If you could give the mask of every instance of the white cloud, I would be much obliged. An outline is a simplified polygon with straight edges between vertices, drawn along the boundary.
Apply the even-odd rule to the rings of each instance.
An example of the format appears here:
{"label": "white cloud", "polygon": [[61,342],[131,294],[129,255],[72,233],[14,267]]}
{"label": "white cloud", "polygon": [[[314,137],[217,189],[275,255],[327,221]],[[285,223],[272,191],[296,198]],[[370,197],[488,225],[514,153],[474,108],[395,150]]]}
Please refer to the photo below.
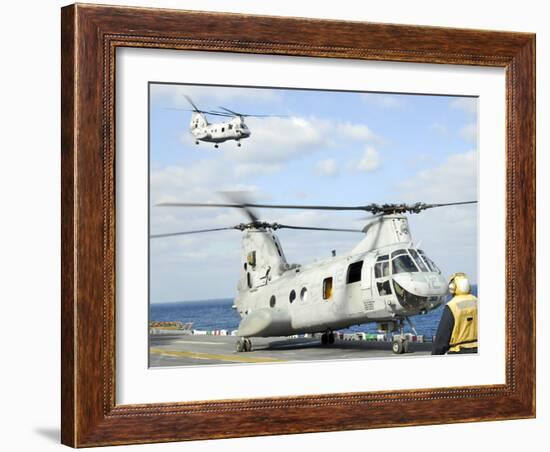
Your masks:
{"label": "white cloud", "polygon": [[366,103],[372,106],[384,109],[400,109],[404,107],[404,95],[398,95],[378,93],[364,93],[361,97]]}
{"label": "white cloud", "polygon": [[440,123],[434,123],[429,126],[429,130],[438,134],[443,135],[447,135],[448,133],[448,129],[447,125]]}
{"label": "white cloud", "polygon": [[368,146],[365,150],[360,161],[359,161],[357,165],[357,169],[361,171],[371,172],[379,168],[381,164],[381,160],[377,150],[373,146]]}
{"label": "white cloud", "polygon": [[461,110],[469,114],[475,115],[477,112],[477,107],[478,99],[475,97],[459,97],[450,101],[450,108]]}
{"label": "white cloud", "polygon": [[449,157],[446,162],[438,166],[418,172],[415,177],[401,184],[402,192],[410,195],[406,197],[405,201],[444,202],[450,202],[477,199],[477,165],[476,154],[473,150],[464,153],[454,154]]}
{"label": "white cloud", "polygon": [[238,149],[235,143],[231,142],[224,143],[220,148],[227,149],[226,155],[228,159],[242,163],[269,164],[268,170],[274,170],[274,165],[288,162],[306,155],[332,148],[344,141],[361,142],[376,142],[378,138],[366,124],[331,121],[311,116],[312,117],[287,117],[247,118],[246,122],[251,132],[251,137],[242,141],[242,147]]}
{"label": "white cloud", "polygon": [[476,141],[477,135],[477,127],[475,123],[471,123],[466,125],[459,130],[459,135],[464,139],[468,141]]}
{"label": "white cloud", "polygon": [[336,133],[344,137],[359,141],[367,141],[379,139],[365,124],[355,124],[348,122],[343,123],[336,123],[335,125]]}
{"label": "white cloud", "polygon": [[[217,87],[214,90],[212,86],[157,84],[151,84],[151,97],[152,101],[164,101],[167,107],[172,107],[191,108],[184,95],[188,95],[199,109],[210,110],[219,110],[220,105],[228,108],[233,109],[231,104],[246,100],[252,100],[256,102],[274,103],[280,99],[277,90],[272,89],[228,87]],[[242,113],[259,114],[271,114],[275,112],[258,111],[242,112]]]}
{"label": "white cloud", "polygon": [[[477,282],[477,205],[463,205],[442,207],[427,210],[419,214],[409,215],[409,220],[414,240],[422,243],[421,247],[433,258],[447,276],[456,271],[465,271]],[[398,190],[399,201],[410,202],[443,203],[477,200],[477,157],[474,150],[452,155],[442,164],[419,172],[408,180],[401,183]]]}
{"label": "white cloud", "polygon": [[339,173],[338,166],[335,160],[333,159],[326,159],[324,160],[318,161],[316,165],[316,169],[320,174],[328,176],[335,176]]}

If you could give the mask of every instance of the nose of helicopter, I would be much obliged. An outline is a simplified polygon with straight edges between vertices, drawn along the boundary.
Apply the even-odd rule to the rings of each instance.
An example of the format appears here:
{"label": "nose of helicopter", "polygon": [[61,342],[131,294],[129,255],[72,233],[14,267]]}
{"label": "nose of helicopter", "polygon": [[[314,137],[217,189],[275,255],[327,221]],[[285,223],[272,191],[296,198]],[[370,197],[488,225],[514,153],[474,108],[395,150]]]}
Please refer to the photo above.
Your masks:
{"label": "nose of helicopter", "polygon": [[411,273],[401,273],[393,276],[395,293],[399,302],[405,309],[418,311],[433,309],[443,301],[443,297],[447,292],[446,280],[438,273],[430,272],[415,272]]}

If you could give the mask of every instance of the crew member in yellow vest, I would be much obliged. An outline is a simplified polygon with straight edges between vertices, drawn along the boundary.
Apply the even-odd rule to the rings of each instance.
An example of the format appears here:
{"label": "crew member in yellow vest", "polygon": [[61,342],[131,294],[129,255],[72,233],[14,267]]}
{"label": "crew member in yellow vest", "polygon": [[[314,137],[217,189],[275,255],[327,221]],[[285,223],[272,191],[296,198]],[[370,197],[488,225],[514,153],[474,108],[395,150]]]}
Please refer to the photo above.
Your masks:
{"label": "crew member in yellow vest", "polygon": [[462,273],[455,273],[451,278],[449,284],[449,290],[453,297],[444,308],[433,345],[432,354],[436,355],[464,353],[477,353],[477,298],[471,294],[471,288],[466,274]]}

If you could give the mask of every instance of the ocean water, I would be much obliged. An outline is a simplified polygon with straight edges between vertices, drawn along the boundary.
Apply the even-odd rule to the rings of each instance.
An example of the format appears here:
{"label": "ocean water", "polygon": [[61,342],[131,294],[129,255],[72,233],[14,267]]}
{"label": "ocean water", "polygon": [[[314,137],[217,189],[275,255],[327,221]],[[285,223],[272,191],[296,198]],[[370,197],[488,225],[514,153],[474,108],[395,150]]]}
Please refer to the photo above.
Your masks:
{"label": "ocean water", "polygon": [[[226,329],[230,331],[237,329],[240,319],[238,313],[231,307],[234,299],[224,299],[178,302],[150,304],[150,321],[168,321],[193,322],[193,329],[204,330],[211,330]],[[435,336],[444,305],[426,314],[412,317],[413,322],[418,334],[430,337]],[[376,322],[352,327],[340,331],[347,332],[358,332],[377,333]],[[472,293],[477,296],[477,286],[472,286]],[[407,323],[404,332],[412,332]]]}

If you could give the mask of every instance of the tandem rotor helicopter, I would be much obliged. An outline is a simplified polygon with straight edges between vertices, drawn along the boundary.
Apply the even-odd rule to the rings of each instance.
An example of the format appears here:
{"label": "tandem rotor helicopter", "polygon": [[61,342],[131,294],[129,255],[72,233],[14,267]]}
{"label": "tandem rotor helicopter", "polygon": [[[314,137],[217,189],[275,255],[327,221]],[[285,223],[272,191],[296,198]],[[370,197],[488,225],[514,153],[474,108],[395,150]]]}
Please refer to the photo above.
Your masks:
{"label": "tandem rotor helicopter", "polygon": [[[251,137],[251,132],[245,122],[245,118],[250,117],[273,117],[278,115],[261,115],[240,113],[229,109],[225,107],[217,107],[224,111],[208,111],[199,109],[193,101],[188,95],[183,95],[192,107],[192,111],[189,127],[189,132],[193,137],[197,146],[201,142],[214,143],[214,147],[218,148],[220,143],[231,140],[236,141],[238,147],[242,147],[240,140]],[[223,122],[213,123],[209,122],[206,115],[209,115],[232,118]]]}
{"label": "tandem rotor helicopter", "polygon": [[[334,344],[334,331],[355,325],[376,322],[380,331],[389,333],[398,332],[392,344],[392,351],[398,354],[408,351],[408,343],[403,332],[405,320],[416,331],[409,317],[427,313],[441,305],[447,292],[447,283],[436,264],[421,250],[414,247],[406,213],[417,214],[427,209],[438,207],[478,203],[471,201],[436,204],[417,203],[411,204],[371,204],[360,206],[286,205],[261,204],[238,201],[230,203],[161,203],[156,206],[181,207],[239,208],[248,218],[249,222],[227,227],[150,235],[155,238],[229,230],[242,230],[241,268],[234,305],[241,318],[237,333],[239,337],[236,347],[238,352],[252,351],[251,338],[285,336],[307,333],[321,333],[321,344]],[[363,237],[352,250],[344,254],[306,265],[288,264],[279,239],[274,232],[280,229],[363,233]],[[362,211],[374,214],[362,229],[355,229],[297,226],[261,221],[253,208],[322,210],[331,211]]]}

